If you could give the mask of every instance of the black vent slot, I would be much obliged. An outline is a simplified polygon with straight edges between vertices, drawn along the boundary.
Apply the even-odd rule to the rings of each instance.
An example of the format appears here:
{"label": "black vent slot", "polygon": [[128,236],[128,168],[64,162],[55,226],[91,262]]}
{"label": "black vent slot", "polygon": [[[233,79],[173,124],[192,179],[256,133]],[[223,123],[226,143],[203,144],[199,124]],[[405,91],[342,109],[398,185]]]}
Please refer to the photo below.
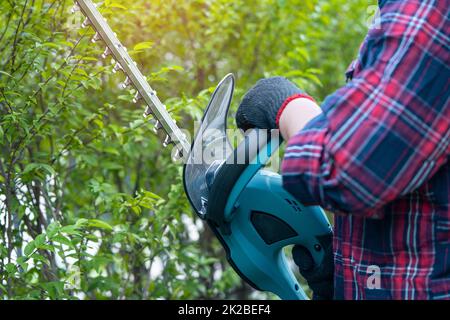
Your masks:
{"label": "black vent slot", "polygon": [[277,217],[273,215],[263,212],[253,211],[251,215],[251,221],[256,230],[265,243],[269,245],[287,239],[298,236],[297,232],[285,222]]}

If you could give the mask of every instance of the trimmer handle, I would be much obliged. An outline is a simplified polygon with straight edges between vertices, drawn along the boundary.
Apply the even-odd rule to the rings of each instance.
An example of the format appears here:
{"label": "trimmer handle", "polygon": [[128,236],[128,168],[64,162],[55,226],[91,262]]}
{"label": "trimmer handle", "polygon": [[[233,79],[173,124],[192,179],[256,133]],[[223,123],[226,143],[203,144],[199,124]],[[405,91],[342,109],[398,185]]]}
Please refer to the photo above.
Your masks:
{"label": "trimmer handle", "polygon": [[[245,139],[216,174],[210,193],[207,216],[210,225],[226,249],[229,262],[234,268],[249,284],[260,290],[273,292],[283,299],[308,299],[287,263],[283,250],[286,246],[298,244],[308,248],[316,263],[320,263],[324,257],[324,248],[331,239],[332,235],[331,227],[323,210],[319,207],[305,207],[283,188],[281,176],[272,172],[261,170],[269,160],[273,153],[278,149],[280,140],[276,134],[269,138],[262,139],[257,130],[246,135]],[[244,163],[236,163],[237,158],[241,158],[244,153],[248,161]]]}

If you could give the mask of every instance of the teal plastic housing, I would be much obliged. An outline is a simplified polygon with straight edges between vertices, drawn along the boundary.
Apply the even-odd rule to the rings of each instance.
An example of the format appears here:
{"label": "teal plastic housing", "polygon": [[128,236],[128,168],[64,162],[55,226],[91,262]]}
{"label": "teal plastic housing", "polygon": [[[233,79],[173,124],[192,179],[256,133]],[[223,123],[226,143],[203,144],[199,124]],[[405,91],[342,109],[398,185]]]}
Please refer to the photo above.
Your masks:
{"label": "teal plastic housing", "polygon": [[[281,175],[264,169],[279,146],[280,140],[277,132],[273,131],[268,135],[260,135],[261,131],[256,130],[246,133],[244,139],[236,149],[232,149],[226,134],[226,120],[234,88],[234,76],[228,75],[220,83],[214,93],[203,117],[201,127],[194,140],[189,158],[184,168],[183,178],[186,195],[200,218],[206,221],[222,244],[227,253],[227,258],[234,270],[253,287],[259,290],[272,292],[281,298],[291,300],[308,299],[293,273],[284,253],[284,247],[298,244],[307,248],[318,265],[324,257],[324,248],[332,239],[332,229],[323,210],[316,206],[305,207],[299,201],[283,188]],[[205,149],[219,155],[215,162],[196,161],[199,154],[204,154]],[[216,135],[207,134],[209,129],[215,129]],[[243,164],[232,160],[238,159],[246,159]]]}
{"label": "teal plastic housing", "polygon": [[[283,249],[288,246],[298,244],[307,248],[318,265],[324,257],[324,241],[331,241],[332,235],[332,228],[322,208],[315,206],[305,207],[300,203],[288,192],[282,187],[282,178],[279,174],[262,169],[278,146],[270,143],[258,150],[256,157],[248,165],[235,183],[227,200],[222,223],[212,222],[212,226],[227,251],[227,258],[236,271],[249,283],[259,290],[271,292],[286,300],[303,300],[308,298],[298,282],[288,263]],[[230,170],[223,166],[222,170]],[[227,172],[222,172],[227,176]]]}
{"label": "teal plastic housing", "polygon": [[[282,299],[294,300],[299,299],[308,299],[288,264],[283,248],[290,245],[300,244],[309,249],[317,264],[323,259],[323,251],[319,236],[331,234],[331,229],[326,216],[320,207],[305,207],[300,204],[283,188],[280,176],[268,171],[260,170],[242,190],[236,202],[230,202],[234,209],[232,214],[233,218],[229,222],[231,233],[227,235],[218,230],[221,237],[228,247],[229,260],[233,262],[235,268],[260,290],[273,292]],[[287,224],[295,231],[297,235],[271,244],[266,243],[256,229],[252,221],[253,212],[263,212],[274,216]],[[236,188],[242,188],[238,184]],[[280,228],[280,232],[285,231]]]}

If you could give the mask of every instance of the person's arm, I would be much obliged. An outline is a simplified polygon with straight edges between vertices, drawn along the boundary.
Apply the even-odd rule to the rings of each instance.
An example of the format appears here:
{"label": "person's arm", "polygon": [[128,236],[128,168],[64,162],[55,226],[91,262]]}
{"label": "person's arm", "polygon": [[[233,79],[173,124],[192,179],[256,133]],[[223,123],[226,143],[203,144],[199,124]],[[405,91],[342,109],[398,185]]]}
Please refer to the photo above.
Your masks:
{"label": "person's arm", "polygon": [[281,114],[279,121],[279,128],[284,140],[287,141],[293,136],[303,129],[307,123],[322,113],[321,109],[314,100],[303,98],[299,98],[290,102],[285,108]]}
{"label": "person's arm", "polygon": [[[450,108],[449,104],[450,82],[450,70],[448,64],[450,60],[448,35],[450,30],[448,18],[449,10],[442,1],[441,9],[434,1],[409,1],[386,4],[381,11],[381,29],[370,31],[365,48],[360,53],[362,70],[353,81],[326,99],[322,106],[322,111],[304,126],[301,109],[295,111],[294,107],[307,109],[308,105],[299,105],[299,101],[291,102],[281,116],[279,125],[283,134],[290,137],[282,167],[284,187],[305,204],[320,205],[332,212],[377,217],[381,208],[390,202],[414,191],[433,175],[448,160],[450,135]],[[302,130],[292,136],[296,129]]]}

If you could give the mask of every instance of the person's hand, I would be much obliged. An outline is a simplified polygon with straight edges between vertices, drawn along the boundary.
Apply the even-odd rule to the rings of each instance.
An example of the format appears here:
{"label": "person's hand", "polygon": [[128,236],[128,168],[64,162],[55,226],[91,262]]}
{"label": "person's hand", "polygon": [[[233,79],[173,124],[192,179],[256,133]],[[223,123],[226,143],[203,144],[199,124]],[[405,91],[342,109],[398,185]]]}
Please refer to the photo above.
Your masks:
{"label": "person's hand", "polygon": [[300,273],[307,281],[309,286],[313,292],[313,300],[332,300],[334,293],[334,266],[332,244],[330,240],[324,248],[325,252],[325,256],[320,265],[317,265],[314,261],[309,251],[304,246],[297,245],[292,249],[292,253],[294,261],[299,268]]}
{"label": "person's hand", "polygon": [[272,77],[274,78],[263,79],[257,82],[257,84],[246,93],[238,109],[236,116],[237,127],[245,131],[252,128],[266,129],[274,129],[278,128],[278,121],[281,115],[280,109],[285,107],[289,102],[295,99],[304,97],[312,99],[294,84],[283,77]]}

